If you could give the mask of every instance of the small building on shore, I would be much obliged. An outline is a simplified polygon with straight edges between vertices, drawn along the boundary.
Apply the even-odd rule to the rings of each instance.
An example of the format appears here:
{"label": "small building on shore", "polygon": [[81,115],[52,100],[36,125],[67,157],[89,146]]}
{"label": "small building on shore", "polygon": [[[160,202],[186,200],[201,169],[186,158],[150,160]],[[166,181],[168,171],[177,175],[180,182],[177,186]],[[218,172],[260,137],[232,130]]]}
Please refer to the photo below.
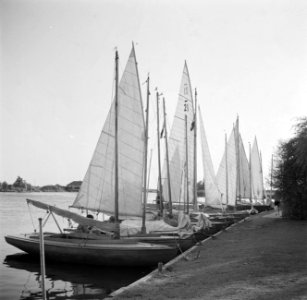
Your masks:
{"label": "small building on shore", "polygon": [[72,182],[67,185],[66,186],[66,191],[71,192],[78,192],[81,186],[82,182],[83,181],[74,181]]}

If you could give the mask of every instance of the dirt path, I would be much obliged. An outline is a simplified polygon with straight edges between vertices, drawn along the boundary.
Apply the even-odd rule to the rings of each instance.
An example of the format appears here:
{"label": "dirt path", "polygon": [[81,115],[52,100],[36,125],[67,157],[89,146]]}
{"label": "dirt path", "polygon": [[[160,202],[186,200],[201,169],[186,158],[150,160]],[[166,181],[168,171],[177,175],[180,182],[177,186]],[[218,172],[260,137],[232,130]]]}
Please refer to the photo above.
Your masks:
{"label": "dirt path", "polygon": [[242,223],[238,224],[229,230],[222,233],[215,239],[207,241],[188,256],[188,260],[179,261],[162,274],[157,274],[148,280],[128,289],[112,299],[253,299],[271,299],[286,300],[293,299],[297,300],[307,299],[307,221],[290,221],[276,217],[276,213],[270,212],[255,216]]}

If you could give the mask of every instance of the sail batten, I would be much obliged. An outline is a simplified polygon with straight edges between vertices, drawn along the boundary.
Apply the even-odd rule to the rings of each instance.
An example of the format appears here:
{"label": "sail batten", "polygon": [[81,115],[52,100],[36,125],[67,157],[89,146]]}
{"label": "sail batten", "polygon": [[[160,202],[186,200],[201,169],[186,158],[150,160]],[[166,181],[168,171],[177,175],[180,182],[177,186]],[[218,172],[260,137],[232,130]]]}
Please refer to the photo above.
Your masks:
{"label": "sail batten", "polygon": [[[135,53],[133,47],[118,87],[118,165],[119,171],[118,178],[119,216],[123,218],[130,216],[142,216],[142,193],[144,161],[144,143],[145,125],[140,87]],[[101,211],[110,214],[114,214],[115,159],[115,102],[113,101],[101,133],[92,158],[79,192],[72,207],[84,208]]]}

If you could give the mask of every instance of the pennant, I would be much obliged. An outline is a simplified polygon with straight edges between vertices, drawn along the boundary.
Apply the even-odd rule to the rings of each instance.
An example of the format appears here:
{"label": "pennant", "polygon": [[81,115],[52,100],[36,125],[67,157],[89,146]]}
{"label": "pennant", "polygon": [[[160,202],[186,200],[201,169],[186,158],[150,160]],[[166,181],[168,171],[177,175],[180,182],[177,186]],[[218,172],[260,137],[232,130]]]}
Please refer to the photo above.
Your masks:
{"label": "pennant", "polygon": [[190,131],[194,130],[195,126],[195,120],[193,120],[191,124]]}
{"label": "pennant", "polygon": [[160,134],[160,138],[162,138],[164,133],[164,128],[163,126],[161,133]]}

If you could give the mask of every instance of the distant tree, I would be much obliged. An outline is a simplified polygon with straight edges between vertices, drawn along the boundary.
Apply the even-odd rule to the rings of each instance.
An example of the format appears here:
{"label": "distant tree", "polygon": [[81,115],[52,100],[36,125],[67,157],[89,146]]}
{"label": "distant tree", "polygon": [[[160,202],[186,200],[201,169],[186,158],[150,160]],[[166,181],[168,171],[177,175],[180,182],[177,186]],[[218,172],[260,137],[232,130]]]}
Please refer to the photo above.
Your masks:
{"label": "distant tree", "polygon": [[4,192],[8,190],[8,185],[6,181],[4,181],[3,183],[2,181],[1,190],[2,191]]}
{"label": "distant tree", "polygon": [[26,184],[24,180],[19,176],[18,176],[16,180],[13,184],[13,187],[18,188],[25,188],[26,186]]}
{"label": "distant tree", "polygon": [[276,197],[281,198],[282,204],[283,216],[295,219],[307,219],[307,117],[306,117],[299,120],[295,127],[295,136],[287,141],[281,142],[278,148],[277,159],[277,164],[274,173],[274,185],[276,189]]}
{"label": "distant tree", "polygon": [[26,191],[32,191],[33,189],[32,185],[27,183],[26,186]]}

